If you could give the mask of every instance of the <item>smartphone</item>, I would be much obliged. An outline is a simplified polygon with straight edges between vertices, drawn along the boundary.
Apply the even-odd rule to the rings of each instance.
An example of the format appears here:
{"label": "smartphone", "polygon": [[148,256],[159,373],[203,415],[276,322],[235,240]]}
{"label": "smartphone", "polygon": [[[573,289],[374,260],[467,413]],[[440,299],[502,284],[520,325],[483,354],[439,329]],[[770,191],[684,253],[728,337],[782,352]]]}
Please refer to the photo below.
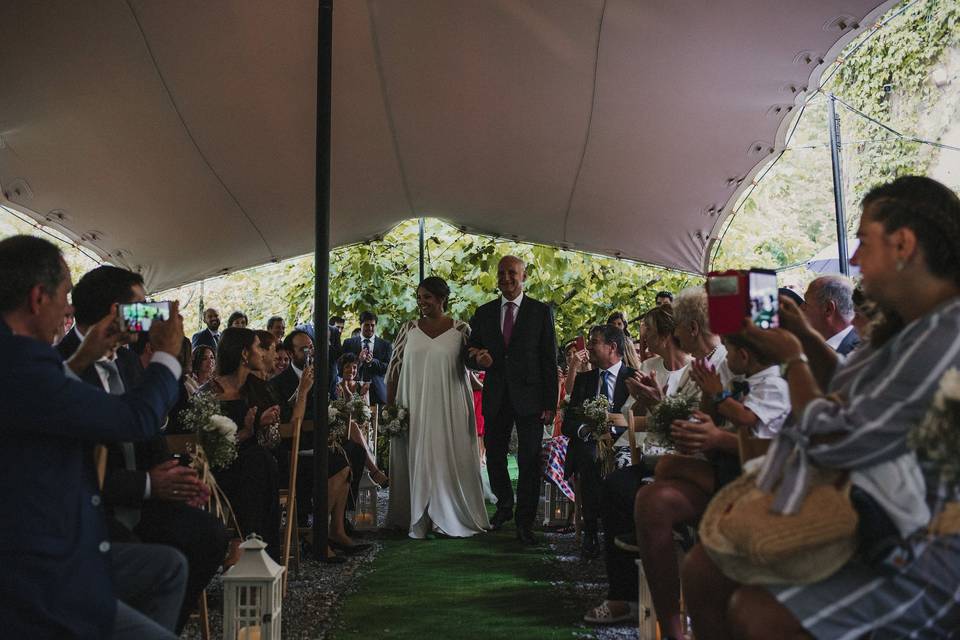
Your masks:
{"label": "smartphone", "polygon": [[575,340],[575,348],[578,353],[586,349],[585,337],[582,335],[578,335]]}
{"label": "smartphone", "polygon": [[152,324],[155,320],[169,321],[170,315],[170,301],[154,302],[121,304],[119,310],[121,320],[126,330],[130,332],[145,333],[149,331]]}
{"label": "smartphone", "polygon": [[777,276],[775,272],[768,270],[752,269],[749,273],[750,316],[754,324],[761,329],[779,328],[779,309]]}
{"label": "smartphone", "polygon": [[776,272],[764,269],[751,269],[708,273],[707,281],[708,305],[709,320],[711,332],[718,335],[726,335],[736,333],[742,330],[744,318],[750,317],[757,327],[765,329],[779,327],[778,290]]}

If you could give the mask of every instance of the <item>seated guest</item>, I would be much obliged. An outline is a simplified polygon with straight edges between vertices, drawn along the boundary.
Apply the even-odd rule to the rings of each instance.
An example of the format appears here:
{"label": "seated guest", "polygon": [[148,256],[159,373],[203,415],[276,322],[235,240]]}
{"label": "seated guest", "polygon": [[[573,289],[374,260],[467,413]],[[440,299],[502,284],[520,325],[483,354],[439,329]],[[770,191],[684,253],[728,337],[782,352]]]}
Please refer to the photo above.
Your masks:
{"label": "seated guest", "polygon": [[280,554],[279,474],[275,457],[258,442],[257,432],[276,423],[279,418],[279,407],[275,405],[267,407],[259,406],[248,398],[245,386],[252,371],[262,367],[262,351],[256,333],[250,329],[231,327],[223,332],[217,356],[217,375],[200,390],[212,393],[220,403],[221,413],[237,423],[238,458],[226,469],[214,469],[215,477],[229,500],[243,535],[254,532],[260,535],[268,546],[267,551],[277,560]]}
{"label": "seated guest", "polygon": [[193,353],[191,341],[185,337],[178,360],[183,368],[183,374],[181,378],[180,384],[186,388],[188,396],[194,394],[198,390],[200,385],[198,385],[193,375],[193,369],[192,365],[193,359]]}
{"label": "seated guest", "polygon": [[[584,621],[597,624],[612,624],[637,618],[639,585],[637,569],[634,564],[636,551],[627,551],[618,547],[615,541],[618,536],[626,536],[635,548],[635,539],[628,536],[634,531],[633,510],[636,494],[643,479],[652,476],[652,468],[642,462],[615,470],[604,479],[601,488],[600,515],[604,538],[605,563],[609,587],[607,598],[602,603],[585,614]],[[689,371],[690,355],[682,350],[673,334],[676,327],[671,304],[666,304],[653,308],[644,315],[641,324],[641,335],[645,335],[651,350],[655,356],[643,362],[640,373],[655,379],[665,398],[681,393],[687,395],[699,392]],[[631,386],[631,380],[627,380],[628,390]]]}
{"label": "seated guest", "polygon": [[286,349],[282,341],[281,341],[276,344],[276,357],[274,369],[269,376],[272,379],[282,374],[289,367],[291,360],[291,354]]}
{"label": "seated guest", "polygon": [[110,395],[80,380],[76,373],[88,370],[119,343],[115,310],[88,327],[80,344],[66,364],[50,345],[70,306],[66,298],[72,286],[67,265],[55,245],[36,237],[14,236],[0,241],[0,372],[3,391],[3,418],[0,425],[5,460],[0,469],[0,492],[4,497],[0,517],[0,607],[6,637],[14,638],[173,638],[187,576],[186,561],[181,553],[163,545],[110,544],[91,450],[94,444],[147,440],[157,436],[164,418],[175,401],[181,367],[176,361],[184,331],[174,302],[170,321],[153,323],[150,336],[157,350],[143,373],[141,385],[120,395]]}
{"label": "seated guest", "polygon": [[280,316],[273,316],[268,321],[266,330],[273,335],[277,344],[281,343],[286,333],[286,329],[284,319]]}
{"label": "seated guest", "polygon": [[269,449],[274,450],[280,442],[279,424],[280,420],[280,406],[284,403],[275,387],[268,382],[276,364],[276,337],[268,331],[262,330],[255,330],[261,351],[261,357],[252,368],[243,389],[249,404],[257,407],[262,411],[268,411],[273,407],[277,408],[275,422],[261,427],[257,434],[258,442]]}
{"label": "seated guest", "polygon": [[[199,596],[219,568],[226,553],[227,536],[223,526],[215,516],[198,508],[205,503],[208,493],[193,469],[180,465],[170,454],[163,436],[139,443],[126,442],[109,445],[106,471],[102,492],[112,542],[145,542],[173,546],[185,555],[189,566],[189,578],[176,630],[178,634],[197,605]],[[87,273],[79,280],[72,293],[78,332],[85,333],[96,320],[110,313],[111,305],[144,301],[143,279],[139,274],[114,266],[101,266]],[[120,347],[113,359],[101,360],[86,371],[78,372],[81,378],[106,393],[119,394],[138,385],[155,352],[149,334],[138,334],[131,348]],[[74,340],[65,340],[59,346],[64,358],[72,357]],[[181,380],[178,404],[173,407],[171,414],[186,404],[181,402],[187,395]],[[185,343],[188,351],[190,342],[184,337],[177,361],[183,363]]]}
{"label": "seated guest", "polygon": [[248,318],[243,312],[235,311],[228,317],[228,328],[246,328],[248,323]]}
{"label": "seated guest", "polygon": [[808,286],[801,309],[814,330],[821,334],[828,345],[841,355],[848,355],[859,343],[861,339],[852,325],[855,312],[852,296],[854,287],[853,282],[847,277],[836,275],[816,277]]}
{"label": "seated guest", "polygon": [[[284,372],[276,376],[271,380],[271,384],[275,387],[283,403],[281,407],[281,421],[288,422],[302,372],[314,359],[314,344],[312,338],[304,331],[296,329],[285,337],[283,344],[284,350],[291,355],[290,365]],[[329,397],[334,397],[337,380],[336,361],[330,361]],[[306,412],[306,419],[312,420],[314,416],[312,396],[307,399]]]}
{"label": "seated guest", "polygon": [[216,357],[215,350],[208,346],[204,345],[194,349],[192,360],[192,364],[193,378],[198,388],[208,383],[214,377],[216,370]]}
{"label": "seated guest", "polygon": [[623,331],[611,325],[602,325],[593,328],[590,332],[587,349],[594,370],[578,375],[571,393],[570,402],[564,418],[562,432],[570,439],[566,463],[566,476],[577,473],[579,480],[579,497],[583,513],[583,536],[581,546],[581,554],[586,558],[596,557],[600,551],[598,532],[601,471],[597,458],[598,445],[593,435],[589,434],[576,416],[575,408],[583,406],[583,401],[605,395],[610,403],[609,412],[618,413],[629,395],[625,382],[635,371],[621,362],[622,351],[624,347]]}
{"label": "seated guest", "polygon": [[193,335],[191,341],[192,346],[195,350],[200,346],[207,346],[211,348],[215,351],[218,345],[220,337],[219,326],[220,328],[220,317],[218,311],[213,308],[209,308],[204,311],[203,320],[206,325],[205,329]]}
{"label": "seated guest", "polygon": [[869,299],[863,291],[862,286],[858,285],[853,291],[852,298],[854,305],[854,317],[851,323],[855,330],[862,340],[870,340],[872,336],[873,327],[883,321],[883,313],[876,303]]}
{"label": "seated guest", "polygon": [[[741,586],[720,573],[703,549],[695,546],[684,564],[684,591],[698,640],[778,638],[950,638],[960,629],[960,605],[956,597],[960,576],[960,534],[935,534],[926,530],[943,497],[940,471],[926,458],[917,459],[908,444],[908,436],[928,411],[943,373],[960,365],[960,201],[950,189],[928,178],[907,176],[873,189],[864,197],[858,235],[861,242],[850,263],[860,266],[864,291],[903,323],[893,335],[874,332],[870,344],[854,352],[842,367],[833,370],[827,388],[819,386],[816,358],[838,360],[828,347],[813,348],[815,333],[802,324],[762,331],[748,326],[748,338],[782,367],[789,386],[795,418],[773,443],[757,481],[774,493],[774,512],[791,512],[802,503],[806,490],[794,480],[806,476],[809,464],[821,469],[849,471],[854,490],[871,501],[870,522],[885,518],[900,538],[877,555],[869,537],[874,528],[860,529],[860,553],[830,577],[807,585]],[[923,500],[923,480],[913,491],[905,480],[916,473],[925,479],[927,499]],[[770,482],[782,476],[784,480],[774,487]]]}
{"label": "seated guest", "polygon": [[[366,400],[370,389],[370,383],[360,381],[356,379],[358,368],[358,357],[351,353],[344,353],[337,362],[341,372],[341,380],[337,386],[337,397],[341,399],[349,399],[355,394]],[[366,452],[364,463],[373,481],[382,487],[387,486],[389,479],[378,467],[366,438],[360,427],[355,421],[351,421],[348,437]]]}
{"label": "seated guest", "polygon": [[[656,476],[663,474],[669,477],[641,487],[636,495],[634,509],[636,537],[660,626],[665,636],[681,638],[679,573],[674,545],[673,530],[675,526],[695,523],[702,513],[714,487],[705,487],[707,474],[701,465],[692,465],[690,481],[679,478],[687,465],[685,461],[699,462],[690,457],[666,456],[658,463]],[[703,361],[703,368],[710,368],[718,374],[725,390],[729,389],[733,376],[727,362],[727,351],[718,336],[710,331],[707,295],[704,287],[692,287],[680,292],[673,306],[674,334],[682,350]],[[727,481],[736,471],[736,436],[718,429],[712,423],[703,429],[688,421],[677,430],[676,439],[687,447],[687,453],[711,453],[714,473]],[[655,377],[638,375],[630,384],[644,407],[662,399],[664,393]],[[695,378],[692,362],[683,374]]]}

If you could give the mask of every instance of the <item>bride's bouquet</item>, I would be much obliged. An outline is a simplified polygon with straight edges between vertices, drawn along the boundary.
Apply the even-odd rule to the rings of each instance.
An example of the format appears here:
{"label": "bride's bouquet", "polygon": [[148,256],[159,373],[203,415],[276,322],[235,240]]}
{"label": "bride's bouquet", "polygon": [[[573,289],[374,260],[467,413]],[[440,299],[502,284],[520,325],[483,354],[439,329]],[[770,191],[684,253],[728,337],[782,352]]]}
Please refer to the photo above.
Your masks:
{"label": "bride's bouquet", "polygon": [[385,437],[405,437],[409,430],[409,412],[406,408],[399,405],[387,405],[383,407],[381,414],[380,433]]}
{"label": "bride's bouquet", "polygon": [[197,448],[205,457],[211,468],[226,468],[237,459],[237,425],[229,418],[219,413],[219,403],[211,393],[195,393],[190,399],[187,407],[179,412],[179,418],[185,430],[197,434]]}

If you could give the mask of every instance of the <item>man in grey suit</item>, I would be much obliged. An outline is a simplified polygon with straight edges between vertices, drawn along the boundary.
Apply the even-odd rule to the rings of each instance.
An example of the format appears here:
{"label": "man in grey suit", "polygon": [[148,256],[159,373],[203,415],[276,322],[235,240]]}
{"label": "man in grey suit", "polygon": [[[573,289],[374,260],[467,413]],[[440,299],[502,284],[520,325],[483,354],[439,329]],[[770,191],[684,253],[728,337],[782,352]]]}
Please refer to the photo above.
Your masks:
{"label": "man in grey suit", "polygon": [[840,275],[829,275],[816,278],[808,285],[801,308],[811,326],[822,335],[827,344],[843,357],[848,354],[859,344],[860,339],[852,324],[854,309],[852,297],[854,286],[850,279]]}

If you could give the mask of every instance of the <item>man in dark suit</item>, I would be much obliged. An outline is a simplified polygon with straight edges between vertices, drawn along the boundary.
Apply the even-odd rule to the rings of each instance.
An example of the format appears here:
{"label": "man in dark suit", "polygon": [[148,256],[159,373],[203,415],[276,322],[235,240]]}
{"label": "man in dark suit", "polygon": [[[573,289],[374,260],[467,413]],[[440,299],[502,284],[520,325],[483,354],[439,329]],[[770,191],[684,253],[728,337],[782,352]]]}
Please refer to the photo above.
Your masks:
{"label": "man in dark suit", "polygon": [[[583,406],[583,401],[605,395],[610,403],[609,413],[618,413],[629,396],[626,382],[636,371],[622,362],[625,339],[623,331],[612,325],[602,325],[591,328],[587,349],[593,369],[578,375],[570,395],[569,409],[565,413],[561,432],[569,438],[566,469],[568,474],[576,472],[580,480],[578,497],[582,506],[583,518],[583,532],[581,552],[584,557],[593,558],[599,555],[598,525],[600,513],[601,474],[596,441],[577,418],[575,408]],[[624,430],[614,429],[614,441]]]}
{"label": "man in dark suit", "polygon": [[539,498],[540,474],[539,454],[543,436],[543,425],[552,422],[558,400],[557,351],[554,321],[550,306],[522,294],[526,275],[524,262],[514,256],[506,256],[498,263],[498,285],[502,296],[478,308],[470,322],[471,334],[465,349],[468,367],[486,370],[482,401],[485,424],[484,441],[487,453],[487,467],[492,490],[497,498],[497,509],[490,522],[495,530],[513,517],[514,497],[507,469],[507,454],[513,428],[517,428],[519,473],[516,502],[517,537],[525,544],[535,544],[532,529]]}
{"label": "man in dark suit", "polygon": [[216,352],[219,344],[220,336],[219,330],[220,322],[220,317],[218,311],[212,307],[205,310],[203,318],[206,325],[205,329],[192,335],[191,341],[192,347],[195,351],[200,346],[208,346]]}
{"label": "man in dark suit", "polygon": [[105,637],[172,638],[186,579],[186,561],[178,551],[161,545],[112,545],[108,540],[92,451],[97,442],[141,441],[155,437],[176,396],[181,367],[176,358],[183,340],[182,325],[174,303],[172,320],[154,323],[150,333],[158,351],[144,372],[142,385],[121,396],[108,395],[80,381],[75,372],[86,370],[118,343],[118,321],[114,312],[90,327],[74,356],[66,364],[50,345],[70,306],[66,298],[71,287],[69,271],[56,246],[36,237],[16,236],[0,241],[0,353],[0,378],[4,417],[0,424],[5,459],[0,468],[0,492],[4,497],[0,518],[0,612],[6,636],[20,638]]}
{"label": "man in dark suit", "polygon": [[375,335],[376,330],[377,316],[368,310],[360,314],[361,332],[359,336],[350,338],[343,342],[343,352],[356,354],[358,358],[358,379],[365,382],[370,382],[370,404],[385,405],[387,396],[386,391],[385,376],[392,354],[393,344]]}
{"label": "man in dark suit", "polygon": [[854,287],[851,279],[838,275],[829,275],[816,278],[808,285],[801,308],[811,326],[822,335],[827,344],[843,357],[849,354],[860,342],[859,336],[852,325],[855,310],[852,297]]}
{"label": "man in dark suit", "polygon": [[[227,533],[217,517],[198,508],[207,494],[194,469],[181,465],[171,455],[162,436],[144,442],[111,443],[108,447],[107,469],[102,492],[112,542],[144,542],[169,545],[181,551],[189,562],[189,575],[186,591],[176,628],[178,634],[196,606],[201,593],[222,564],[228,541]],[[139,274],[113,266],[101,266],[85,274],[74,287],[72,296],[76,321],[75,327],[57,347],[65,360],[72,356],[79,339],[97,319],[108,313],[112,304],[125,304],[145,301],[144,281]],[[119,394],[138,385],[154,351],[148,335],[139,335],[132,348],[120,347],[113,358],[104,358],[79,374],[81,379],[108,393]]]}

